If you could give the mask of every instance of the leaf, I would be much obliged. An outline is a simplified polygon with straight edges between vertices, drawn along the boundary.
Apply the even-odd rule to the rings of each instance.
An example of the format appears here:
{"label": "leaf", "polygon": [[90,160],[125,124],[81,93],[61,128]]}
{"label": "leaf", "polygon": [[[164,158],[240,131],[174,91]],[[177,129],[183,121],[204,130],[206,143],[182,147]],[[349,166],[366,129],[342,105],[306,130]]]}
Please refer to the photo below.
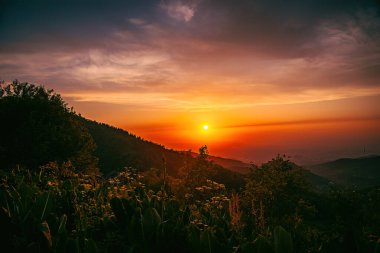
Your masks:
{"label": "leaf", "polygon": [[183,219],[182,219],[184,224],[188,224],[190,223],[190,219],[191,213],[190,209],[187,205],[186,208],[183,213]]}
{"label": "leaf", "polygon": [[279,226],[276,226],[274,230],[274,244],[275,252],[278,253],[289,253],[293,252],[293,244],[291,236],[283,227]]}
{"label": "leaf", "polygon": [[145,227],[148,229],[153,230],[161,223],[161,218],[155,208],[148,208],[144,213],[143,218]]}
{"label": "leaf", "polygon": [[43,221],[40,225],[40,231],[42,232],[43,236],[43,237],[46,241],[50,249],[52,246],[52,240],[49,226],[47,222],[45,221]]}
{"label": "leaf", "polygon": [[99,250],[96,244],[96,242],[92,239],[88,239],[85,245],[85,251],[83,252],[88,253],[94,253],[99,252]]}
{"label": "leaf", "polygon": [[187,235],[188,237],[188,241],[191,248],[193,252],[200,252],[202,247],[201,248],[200,237],[200,233],[199,229],[195,226],[191,225],[189,228]]}
{"label": "leaf", "polygon": [[74,239],[68,239],[67,241],[67,245],[66,252],[79,253],[81,252],[79,243],[78,238]]}
{"label": "leaf", "polygon": [[246,252],[267,253],[274,253],[274,251],[272,246],[266,238],[262,236],[260,236],[254,241],[253,245],[246,245],[246,248],[244,249],[243,250],[244,253]]}
{"label": "leaf", "polygon": [[126,228],[127,233],[128,235],[128,239],[129,239],[131,243],[138,245],[144,244],[145,242],[145,236],[142,216],[140,207],[137,207],[134,214],[129,222],[129,224]]}
{"label": "leaf", "polygon": [[66,228],[67,218],[66,214],[63,214],[60,219],[60,223],[59,225],[57,234],[62,234],[66,232]]}
{"label": "leaf", "polygon": [[121,199],[117,198],[113,198],[110,200],[110,204],[113,212],[120,226],[121,224],[121,226],[125,225],[126,219],[126,217],[124,207],[122,202]]}
{"label": "leaf", "polygon": [[200,240],[202,251],[203,252],[211,253],[214,252],[220,252],[218,253],[225,252],[230,252],[230,251],[227,246],[222,247],[219,243],[217,238],[213,230],[209,228],[204,229],[206,230],[201,231],[200,236]]}
{"label": "leaf", "polygon": [[36,211],[37,211],[36,215],[39,215],[41,221],[44,219],[45,215],[50,207],[49,205],[48,207],[50,197],[50,191],[48,192],[43,194],[39,196],[36,202]]}
{"label": "leaf", "polygon": [[201,231],[200,238],[201,245],[204,250],[204,252],[212,253],[213,252],[212,250],[211,235],[211,231],[207,230],[203,231]]}
{"label": "leaf", "polygon": [[376,244],[375,249],[374,253],[375,252],[376,253],[380,253],[380,237]]}

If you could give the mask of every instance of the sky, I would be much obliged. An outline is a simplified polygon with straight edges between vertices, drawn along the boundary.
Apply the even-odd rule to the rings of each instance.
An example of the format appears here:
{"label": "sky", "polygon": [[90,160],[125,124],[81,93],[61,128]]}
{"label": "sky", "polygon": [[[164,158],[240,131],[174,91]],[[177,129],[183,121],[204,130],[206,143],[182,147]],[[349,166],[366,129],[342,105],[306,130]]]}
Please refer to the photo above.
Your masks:
{"label": "sky", "polygon": [[181,150],[196,149],[207,144],[211,154],[238,159],[248,162],[261,163],[279,154],[285,154],[298,163],[309,164],[344,157],[355,157],[372,154],[380,154],[380,5],[379,1],[323,0],[249,0],[175,0],[73,1],[0,0],[0,79],[9,82],[13,80],[41,84],[61,94],[65,101],[84,117],[115,126],[167,147]]}

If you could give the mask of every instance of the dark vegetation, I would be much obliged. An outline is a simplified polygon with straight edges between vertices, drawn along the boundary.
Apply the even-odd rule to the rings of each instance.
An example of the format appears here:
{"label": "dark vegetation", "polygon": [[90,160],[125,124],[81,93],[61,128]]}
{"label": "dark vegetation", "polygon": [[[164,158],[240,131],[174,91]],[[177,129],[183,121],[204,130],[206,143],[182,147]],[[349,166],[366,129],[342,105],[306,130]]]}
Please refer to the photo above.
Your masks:
{"label": "dark vegetation", "polygon": [[[166,168],[167,173],[171,176],[178,177],[183,169],[187,167],[193,166],[196,161],[196,155],[190,151],[180,151],[168,150],[161,145],[144,140],[124,130],[120,129],[104,124],[82,118],[82,121],[87,127],[97,146],[93,154],[99,159],[99,166],[100,170],[104,175],[108,176],[117,174],[120,168],[129,167],[136,169],[142,173],[152,168],[159,169]],[[215,163],[211,163],[210,165],[215,173],[211,174],[209,179],[218,179],[217,181],[231,187],[239,187],[243,182],[243,175],[225,168]],[[216,159],[220,162],[226,163],[230,165],[244,165],[243,163],[239,164],[230,160],[213,157],[209,157],[211,160]],[[241,170],[245,168],[237,167]]]}
{"label": "dark vegetation", "polygon": [[122,130],[83,119],[67,106],[58,95],[41,87],[15,81],[9,85],[3,85],[0,90],[0,115],[1,121],[0,158],[0,236],[2,252],[240,252],[379,252],[380,224],[380,189],[378,185],[359,189],[342,187],[304,170],[281,155],[260,166],[251,165],[250,172],[244,175],[230,171],[214,163],[208,154],[206,146],[201,147],[196,157],[190,152],[176,152],[150,142],[145,141]]}
{"label": "dark vegetation", "polygon": [[[117,171],[126,166],[135,168],[139,170],[145,170],[148,168],[157,168],[162,167],[164,157],[166,161],[166,166],[169,174],[174,175],[178,175],[179,170],[184,164],[194,162],[197,154],[190,151],[176,151],[167,149],[161,145],[147,141],[124,130],[110,126],[106,124],[100,123],[82,118],[83,124],[87,127],[97,146],[95,150],[94,155],[99,158],[99,166],[102,172],[107,175],[113,172]],[[210,160],[214,161],[216,165],[220,165],[232,171],[240,171],[248,173],[250,164],[245,164],[239,161],[209,156]]]}
{"label": "dark vegetation", "polygon": [[373,156],[369,156],[355,159],[350,158],[346,158],[326,163],[310,166],[307,167],[310,171],[317,175],[324,177],[340,185],[348,187],[355,187],[361,189],[365,189],[371,187],[380,185],[380,156],[371,155]]}
{"label": "dark vegetation", "polygon": [[35,168],[50,161],[62,162],[69,159],[80,170],[94,169],[96,164],[96,159],[92,156],[92,152],[95,148],[95,144],[85,125],[82,124],[72,108],[68,108],[60,96],[51,90],[47,90],[42,87],[15,82],[0,89],[0,117],[1,121],[0,128],[1,133],[0,154],[1,167],[10,168],[17,164],[24,165],[30,168]]}

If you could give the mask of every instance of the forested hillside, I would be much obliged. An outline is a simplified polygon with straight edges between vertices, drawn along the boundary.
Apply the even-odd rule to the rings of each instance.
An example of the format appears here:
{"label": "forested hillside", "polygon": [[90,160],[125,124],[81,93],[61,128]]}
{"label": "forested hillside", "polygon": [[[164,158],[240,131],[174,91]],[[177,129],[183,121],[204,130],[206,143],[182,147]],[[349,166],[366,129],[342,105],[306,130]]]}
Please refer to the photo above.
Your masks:
{"label": "forested hillside", "polygon": [[99,158],[99,165],[103,173],[106,174],[119,171],[125,167],[131,167],[143,171],[152,168],[156,168],[160,169],[166,166],[169,174],[176,175],[179,168],[183,167],[187,158],[193,160],[191,156],[186,157],[186,153],[177,152],[175,151],[166,149],[162,146],[142,139],[124,130],[107,125],[83,119],[84,124],[86,125],[96,144],[94,155]]}
{"label": "forested hillside", "polygon": [[145,141],[122,130],[83,119],[55,93],[43,87],[15,81],[11,84],[0,86],[0,116],[2,120],[0,146],[0,244],[3,252],[134,252],[138,253],[159,252],[251,253],[330,252],[355,252],[360,253],[380,252],[380,185],[360,190],[326,184],[322,192],[311,186],[308,176],[324,184],[326,180],[306,173],[304,169],[280,155],[259,166],[251,165],[250,171],[244,176],[216,165],[209,156],[207,146],[200,147],[198,156],[166,150],[162,146]]}
{"label": "forested hillside", "polygon": [[311,172],[318,175],[326,178],[335,183],[348,187],[368,188],[380,185],[380,156],[367,156],[369,157],[353,158],[346,158],[326,163],[310,166],[307,167]]}
{"label": "forested hillside", "polygon": [[[143,171],[152,168],[161,168],[166,165],[167,170],[170,175],[176,176],[181,168],[194,162],[194,158],[199,154],[189,151],[177,151],[168,149],[163,146],[143,139],[124,130],[113,127],[109,125],[83,119],[84,124],[86,125],[96,144],[96,148],[94,153],[99,159],[99,165],[102,172],[106,174],[117,171],[125,167],[132,167]],[[236,160],[222,158],[220,157],[208,156],[214,163],[229,170],[241,173],[248,173],[250,165]]]}

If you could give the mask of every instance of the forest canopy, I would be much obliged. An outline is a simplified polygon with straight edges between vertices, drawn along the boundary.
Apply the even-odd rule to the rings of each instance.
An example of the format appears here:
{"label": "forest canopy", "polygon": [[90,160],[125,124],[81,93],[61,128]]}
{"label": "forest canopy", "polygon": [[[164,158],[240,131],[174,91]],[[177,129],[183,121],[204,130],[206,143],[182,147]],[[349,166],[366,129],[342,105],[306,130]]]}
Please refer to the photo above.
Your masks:
{"label": "forest canopy", "polygon": [[9,84],[2,84],[0,87],[0,117],[2,122],[0,125],[1,139],[0,146],[0,168],[9,168],[16,165],[26,166],[30,168],[35,168],[52,161],[61,162],[70,160],[79,169],[85,169],[94,168],[96,164],[96,159],[91,155],[95,147],[94,141],[88,131],[81,122],[78,115],[62,100],[61,96],[52,90],[48,90],[43,87],[27,83],[22,83],[16,80]]}

